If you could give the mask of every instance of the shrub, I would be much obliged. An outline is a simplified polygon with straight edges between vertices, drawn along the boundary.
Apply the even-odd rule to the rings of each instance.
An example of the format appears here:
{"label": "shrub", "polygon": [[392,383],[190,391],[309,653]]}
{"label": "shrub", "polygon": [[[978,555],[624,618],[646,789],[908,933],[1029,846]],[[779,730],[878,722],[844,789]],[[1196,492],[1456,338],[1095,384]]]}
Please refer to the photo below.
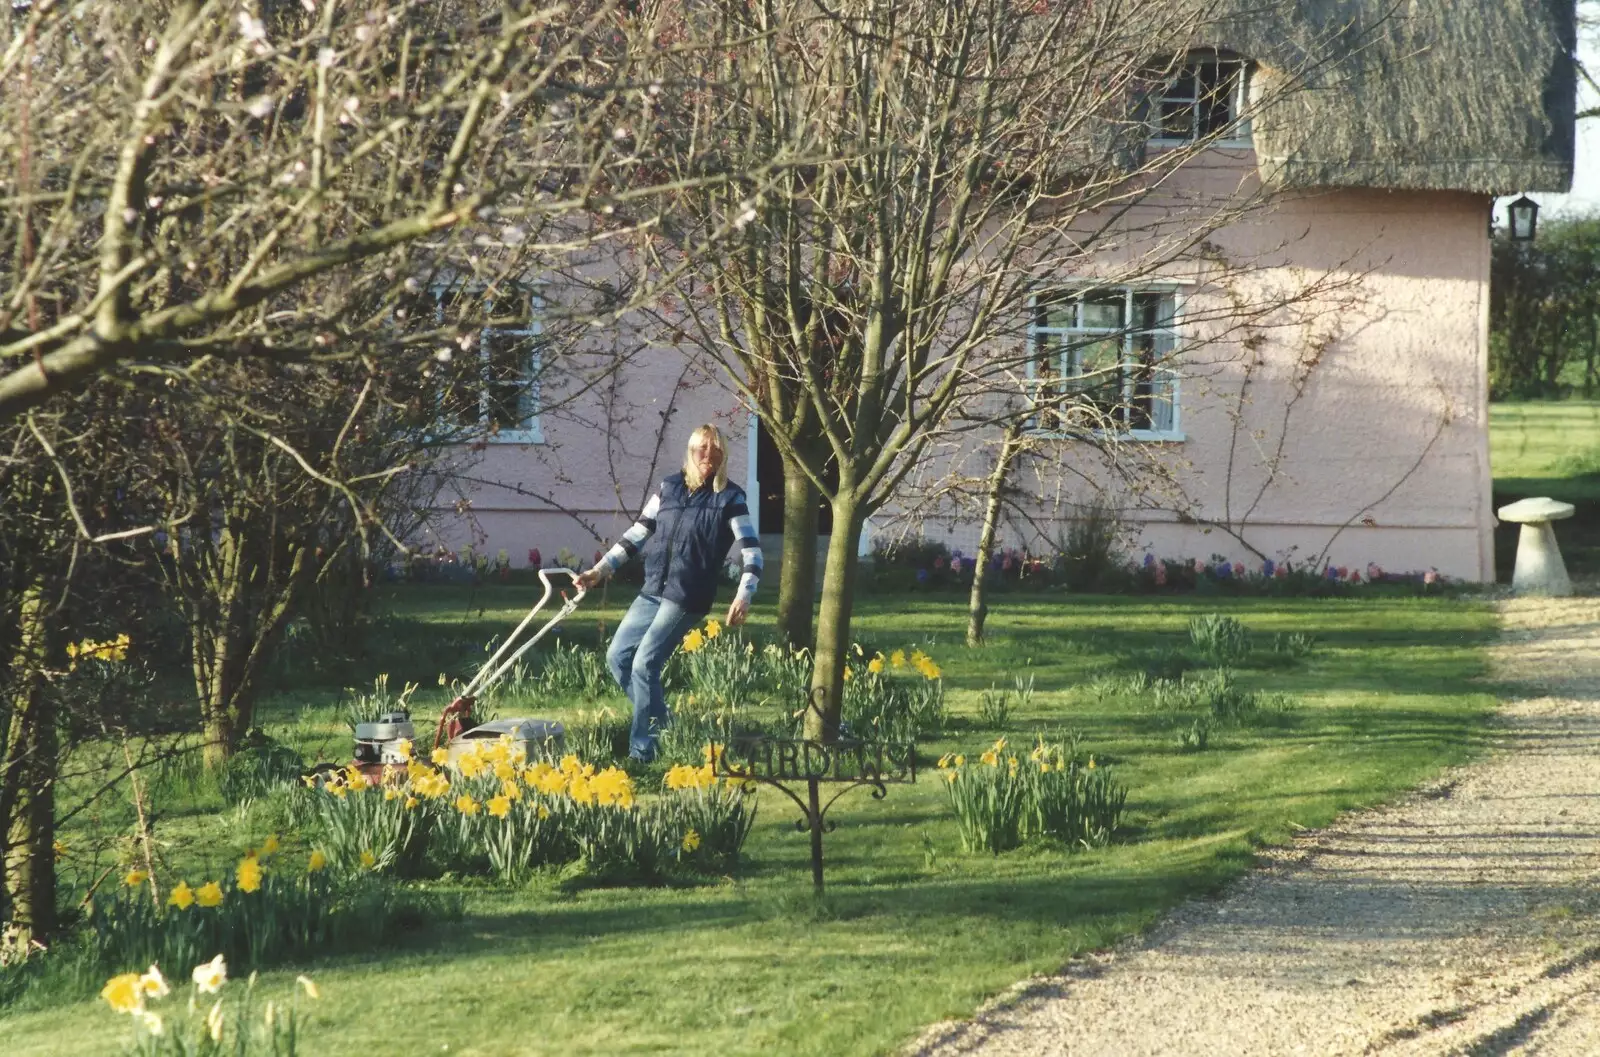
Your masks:
{"label": "shrub", "polygon": [[1057,561],[1062,581],[1069,590],[1076,592],[1104,591],[1118,588],[1126,579],[1125,562],[1120,549],[1121,530],[1118,516],[1112,508],[1097,501],[1080,508],[1078,517],[1072,521],[1064,535],[1057,535]]}
{"label": "shrub", "polygon": [[1218,667],[1241,664],[1248,660],[1252,647],[1249,632],[1237,619],[1214,613],[1192,618],[1189,623],[1190,639],[1210,663]]}

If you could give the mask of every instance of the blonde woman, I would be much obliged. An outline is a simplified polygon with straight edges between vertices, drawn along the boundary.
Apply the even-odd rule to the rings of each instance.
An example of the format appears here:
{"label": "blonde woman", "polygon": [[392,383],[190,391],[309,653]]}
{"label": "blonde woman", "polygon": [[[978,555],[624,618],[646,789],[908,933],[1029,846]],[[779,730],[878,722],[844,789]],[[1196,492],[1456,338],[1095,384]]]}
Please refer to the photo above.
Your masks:
{"label": "blonde woman", "polygon": [[664,478],[636,521],[598,564],[578,577],[586,587],[593,587],[642,551],[646,583],[617,628],[607,654],[609,669],[634,706],[629,756],[645,763],[655,758],[658,734],[669,720],[660,678],[664,665],[686,634],[712,610],[722,561],[735,541],[741,549],[741,577],[725,623],[735,627],[745,620],[763,568],[763,557],[742,489],[726,480],[726,447],[717,426],[706,424],[695,429],[689,439],[682,471]]}

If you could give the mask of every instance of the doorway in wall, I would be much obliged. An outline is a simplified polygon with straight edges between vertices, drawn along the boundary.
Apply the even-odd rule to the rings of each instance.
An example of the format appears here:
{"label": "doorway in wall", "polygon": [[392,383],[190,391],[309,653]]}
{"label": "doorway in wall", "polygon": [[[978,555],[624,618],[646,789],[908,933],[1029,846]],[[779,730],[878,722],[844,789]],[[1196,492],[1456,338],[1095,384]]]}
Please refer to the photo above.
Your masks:
{"label": "doorway in wall", "polygon": [[[758,516],[761,534],[782,534],[785,503],[785,483],[783,459],[764,425],[756,419],[756,486],[759,504]],[[825,499],[818,496],[818,535],[824,537],[831,533],[831,509]],[[837,481],[837,472],[830,458],[826,476],[831,484]]]}

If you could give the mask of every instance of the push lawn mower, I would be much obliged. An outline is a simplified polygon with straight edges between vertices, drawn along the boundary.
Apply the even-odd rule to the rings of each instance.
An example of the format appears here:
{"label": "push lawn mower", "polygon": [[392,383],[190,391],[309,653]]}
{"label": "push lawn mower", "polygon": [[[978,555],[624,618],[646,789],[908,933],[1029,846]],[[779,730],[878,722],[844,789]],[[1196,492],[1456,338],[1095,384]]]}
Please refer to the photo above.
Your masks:
{"label": "push lawn mower", "polygon": [[[537,574],[544,588],[541,598],[460,693],[441,713],[434,735],[433,749],[444,748],[452,762],[476,742],[497,740],[508,736],[523,748],[528,759],[541,750],[561,747],[565,730],[559,721],[521,717],[495,720],[481,724],[474,723],[473,709],[477,698],[500,680],[528,650],[578,607],[587,592],[574,573],[567,569],[541,570]],[[399,745],[402,740],[414,743],[415,729],[406,711],[385,712],[377,721],[356,724],[353,766],[371,780],[380,782],[387,767],[404,767],[408,757]],[[569,598],[563,590],[561,608],[520,646],[518,640],[555,593],[551,573],[572,577],[575,593]]]}

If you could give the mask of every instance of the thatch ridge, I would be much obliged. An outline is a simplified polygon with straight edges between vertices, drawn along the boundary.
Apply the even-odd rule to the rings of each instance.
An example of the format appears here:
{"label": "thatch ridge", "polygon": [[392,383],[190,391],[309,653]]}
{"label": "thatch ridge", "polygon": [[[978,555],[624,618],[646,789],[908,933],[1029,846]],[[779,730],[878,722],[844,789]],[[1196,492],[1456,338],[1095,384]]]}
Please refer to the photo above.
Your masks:
{"label": "thatch ridge", "polygon": [[[1235,0],[1203,44],[1233,51],[1258,62],[1259,95],[1269,101],[1251,125],[1262,176],[1282,186],[1458,190],[1502,195],[1528,190],[1567,191],[1572,179],[1576,101],[1576,0],[1315,0]],[[1303,89],[1280,93],[1272,90],[1294,79]]]}

